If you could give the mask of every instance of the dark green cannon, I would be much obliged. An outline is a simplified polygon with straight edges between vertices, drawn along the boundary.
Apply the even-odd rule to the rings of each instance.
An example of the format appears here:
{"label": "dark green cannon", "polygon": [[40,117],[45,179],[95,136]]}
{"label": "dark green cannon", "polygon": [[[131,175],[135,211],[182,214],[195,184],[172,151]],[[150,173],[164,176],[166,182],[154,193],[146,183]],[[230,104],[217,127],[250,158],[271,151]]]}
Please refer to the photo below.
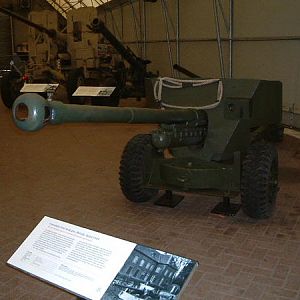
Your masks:
{"label": "dark green cannon", "polygon": [[157,123],[160,127],[149,134],[139,134],[130,140],[124,150],[120,165],[120,185],[125,196],[129,201],[142,202],[152,199],[160,190],[166,190],[169,196],[172,191],[200,193],[200,192],[223,196],[225,200],[240,194],[243,210],[248,216],[256,218],[266,218],[270,216],[275,206],[278,187],[278,162],[275,142],[281,139],[283,131],[281,124],[282,96],[282,87],[280,82],[275,81],[231,79],[213,80],[179,80],[168,78],[149,79],[146,86],[148,98],[154,98],[160,105],[161,109],[123,108],[94,107],[88,106],[67,105],[60,102],[50,102],[35,94],[26,94],[19,97],[15,102],[13,109],[14,120],[19,128],[29,131],[35,131],[47,124],[58,124],[66,122],[110,122],[133,123]]}

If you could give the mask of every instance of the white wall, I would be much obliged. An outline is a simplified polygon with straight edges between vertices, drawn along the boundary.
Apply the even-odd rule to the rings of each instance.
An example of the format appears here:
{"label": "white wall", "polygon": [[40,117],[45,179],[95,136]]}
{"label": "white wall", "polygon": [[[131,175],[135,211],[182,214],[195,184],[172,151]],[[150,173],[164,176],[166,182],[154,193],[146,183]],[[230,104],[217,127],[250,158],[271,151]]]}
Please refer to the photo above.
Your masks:
{"label": "white wall", "polygon": [[[288,40],[272,41],[234,41],[234,55],[233,76],[240,78],[256,78],[276,80],[282,80],[284,88],[284,110],[294,109],[295,113],[300,113],[300,39],[292,41]],[[213,41],[195,41],[199,39],[216,38],[212,0],[180,0],[180,8],[181,46],[181,64],[195,73],[205,77],[220,77],[217,42]],[[300,6],[300,0],[274,0],[270,1],[256,0],[234,0],[234,37],[279,37],[300,36],[300,20],[299,16]],[[163,42],[150,42],[166,39],[165,25],[161,7],[161,1],[159,0],[155,3],[146,3],[147,35],[147,57],[152,60],[151,69],[160,71],[160,75],[171,75],[167,43]],[[131,4],[123,6],[123,28],[125,41],[136,41]],[[173,21],[176,26],[176,0],[166,0]],[[225,66],[228,72],[228,42],[223,42]],[[113,14],[117,20],[121,30],[122,26],[121,9],[114,9]],[[221,0],[228,18],[229,0]],[[139,1],[133,1],[137,15],[139,15]],[[175,43],[172,44],[174,62],[176,62],[176,51]],[[228,37],[222,25],[222,37]],[[130,44],[131,48],[136,51],[135,44]],[[172,29],[170,37],[175,38]]]}
{"label": "white wall", "polygon": [[[166,42],[160,42],[166,40],[166,27],[160,0],[155,3],[146,3],[146,16],[147,54],[147,58],[152,60],[151,70],[159,70],[162,75],[171,75],[168,46]],[[204,38],[216,38],[216,33],[214,23],[212,0],[180,0],[180,15],[181,39],[186,40],[192,40]],[[219,71],[218,50],[216,42],[202,42],[188,41],[181,43],[181,64],[202,76],[211,77],[219,77]],[[129,42],[132,49],[137,50],[136,45],[131,42],[136,41],[136,37],[132,12],[132,6],[129,4],[123,6],[123,21],[124,41]],[[166,0],[171,18],[176,28],[176,0]],[[113,9],[113,17],[122,28],[121,15],[121,9]],[[139,1],[132,0],[135,11],[139,18]],[[173,41],[172,45],[173,61],[176,62],[176,45]],[[169,22],[170,37],[174,40],[176,36],[170,23]],[[111,16],[107,13],[108,26],[111,28]],[[227,45],[224,45],[225,56],[227,53]],[[227,2],[225,6],[227,10]],[[223,28],[222,32],[225,32]]]}
{"label": "white wall", "polygon": [[[288,110],[294,107],[295,113],[300,113],[300,40],[287,41],[243,42],[238,42],[235,44],[234,67],[234,74],[239,77],[253,77],[278,80],[283,81],[284,110]],[[300,11],[300,1],[294,0],[287,0],[283,1],[279,0],[266,1],[256,0],[249,1],[245,0],[235,1],[235,36],[248,36],[255,37],[264,36],[269,37],[284,36],[300,36],[300,20],[298,12]]]}

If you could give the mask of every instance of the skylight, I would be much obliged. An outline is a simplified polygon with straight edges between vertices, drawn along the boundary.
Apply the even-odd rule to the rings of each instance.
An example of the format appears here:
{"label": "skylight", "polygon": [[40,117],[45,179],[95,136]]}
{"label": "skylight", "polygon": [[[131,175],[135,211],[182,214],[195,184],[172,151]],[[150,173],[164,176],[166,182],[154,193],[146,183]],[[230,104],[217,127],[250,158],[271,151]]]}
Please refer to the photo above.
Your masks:
{"label": "skylight", "polygon": [[67,11],[71,9],[75,9],[77,8],[91,6],[96,7],[110,1],[111,0],[76,0],[78,1],[70,0],[47,0],[48,3],[52,5],[55,9],[63,15],[66,16]]}

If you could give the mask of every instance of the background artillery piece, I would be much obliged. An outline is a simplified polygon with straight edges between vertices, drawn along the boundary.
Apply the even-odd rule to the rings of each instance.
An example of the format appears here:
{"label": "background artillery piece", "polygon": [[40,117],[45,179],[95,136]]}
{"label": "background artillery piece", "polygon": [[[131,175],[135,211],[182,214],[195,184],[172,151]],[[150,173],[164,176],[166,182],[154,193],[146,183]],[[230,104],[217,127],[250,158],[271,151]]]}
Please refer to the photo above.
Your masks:
{"label": "background artillery piece", "polygon": [[47,10],[31,12],[28,19],[21,16],[5,8],[0,7],[1,12],[27,25],[29,29],[28,50],[28,59],[20,65],[20,58],[16,57],[11,61],[11,71],[2,78],[1,83],[1,92],[3,103],[10,109],[14,101],[20,93],[20,90],[25,82],[36,83],[56,83],[65,81],[65,72],[64,67],[70,63],[70,56],[67,52],[67,35],[59,31],[63,29],[59,23],[57,13]]}
{"label": "background artillery piece", "polygon": [[[100,34],[114,50],[108,58],[109,66],[105,65],[94,68],[89,72],[89,68],[82,67],[75,70],[70,74],[68,86],[68,93],[71,103],[84,103],[84,100],[72,97],[72,95],[80,84],[85,85],[87,82],[91,82],[91,77],[94,76],[93,84],[100,86],[115,86],[116,88],[112,95],[109,98],[105,97],[93,97],[91,101],[93,105],[103,105],[118,106],[120,98],[136,98],[139,100],[143,97],[145,97],[145,79],[148,78],[154,77],[153,73],[147,71],[147,66],[150,62],[149,60],[145,60],[137,56],[129,47],[125,47],[123,43],[110,31],[103,21],[95,17],[88,27],[94,34]],[[124,60],[129,66],[130,67],[126,67]]]}
{"label": "background artillery piece", "polygon": [[[95,25],[94,20],[98,20],[98,10],[93,7],[86,7],[70,10],[67,15],[66,24],[66,33],[59,32],[58,20],[56,12],[46,11],[30,12],[29,20],[7,9],[0,7],[0,11],[12,17],[29,26],[29,38],[28,42],[29,58],[23,69],[19,69],[16,64],[12,63],[12,71],[3,78],[1,91],[4,104],[10,108],[13,102],[19,94],[24,82],[35,83],[61,83],[66,85],[69,103],[83,104],[86,99],[72,96],[79,85],[117,86],[116,90],[110,98],[102,97],[91,98],[92,105],[108,105],[117,106],[121,97],[145,97],[144,88],[145,68],[142,60],[137,57],[129,48],[125,48],[103,23],[100,31],[87,29],[87,25],[91,23]],[[134,67],[126,69],[123,62],[124,57]],[[12,89],[6,89],[8,85]]]}

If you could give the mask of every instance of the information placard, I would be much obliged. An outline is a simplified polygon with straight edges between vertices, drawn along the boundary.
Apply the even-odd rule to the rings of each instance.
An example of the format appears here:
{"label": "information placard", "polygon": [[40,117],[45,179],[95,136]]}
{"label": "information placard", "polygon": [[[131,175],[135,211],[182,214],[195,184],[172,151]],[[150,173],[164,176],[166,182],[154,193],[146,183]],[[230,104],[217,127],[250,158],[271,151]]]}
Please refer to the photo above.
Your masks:
{"label": "information placard", "polygon": [[31,84],[25,83],[21,90],[19,91],[22,93],[42,93],[51,92],[55,92],[59,85],[60,84]]}
{"label": "information placard", "polygon": [[103,97],[107,97],[111,96],[111,95],[115,89],[115,87],[101,87],[85,86],[81,86],[77,88],[77,89],[73,94],[72,96],[85,97],[97,97],[101,96]]}
{"label": "information placard", "polygon": [[162,299],[178,299],[181,292],[192,272],[197,265],[195,261],[120,239],[45,216],[12,256],[7,263],[14,267],[86,299],[98,300],[123,299],[159,299],[163,297],[168,297]]}

